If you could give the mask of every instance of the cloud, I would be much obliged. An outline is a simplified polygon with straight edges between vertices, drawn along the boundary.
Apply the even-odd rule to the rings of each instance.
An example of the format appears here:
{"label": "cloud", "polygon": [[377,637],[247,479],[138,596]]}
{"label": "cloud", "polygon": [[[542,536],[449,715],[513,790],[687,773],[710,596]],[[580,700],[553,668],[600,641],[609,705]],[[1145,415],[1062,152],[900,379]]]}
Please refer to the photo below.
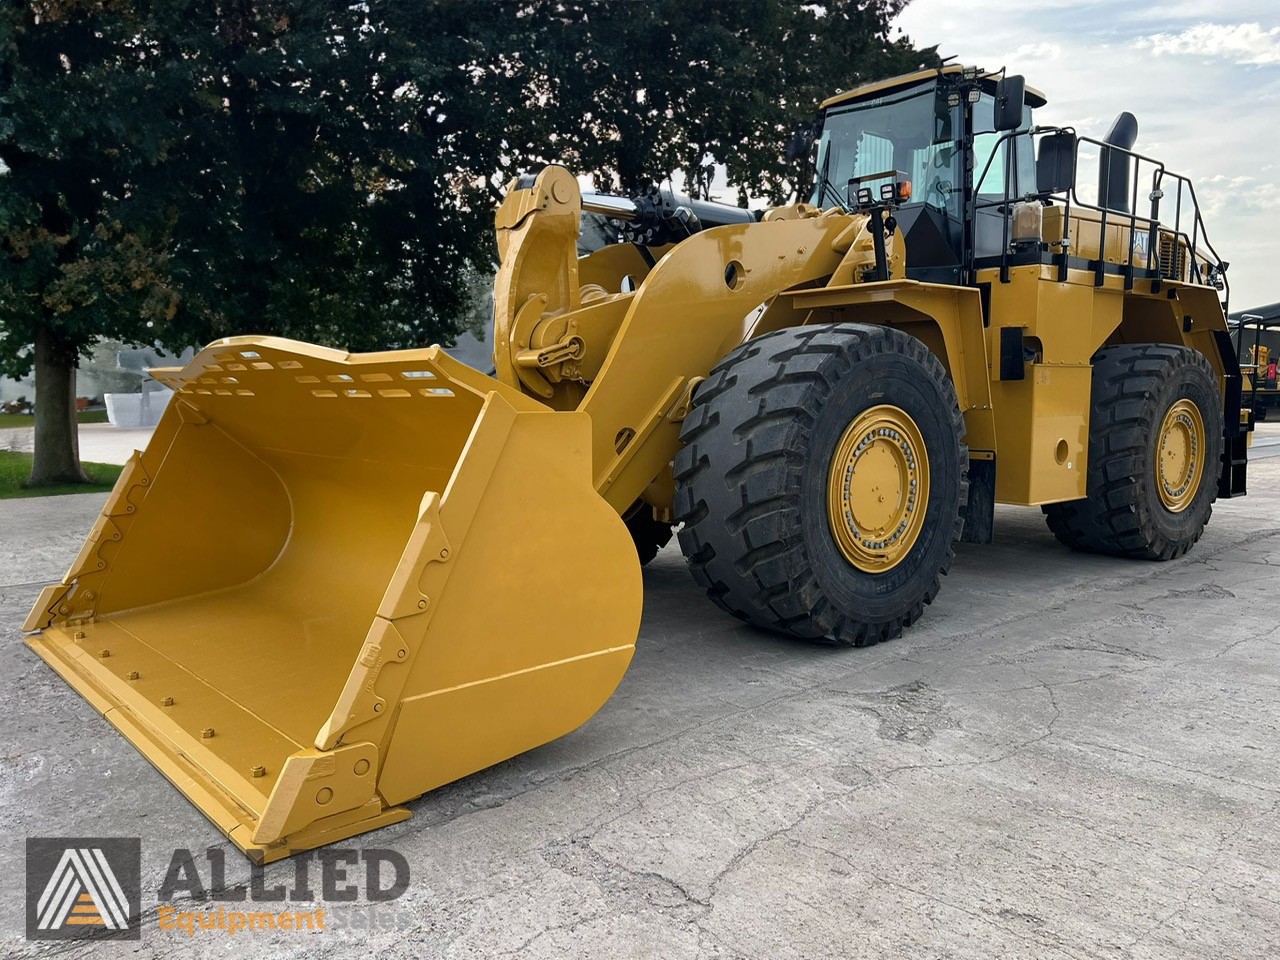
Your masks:
{"label": "cloud", "polygon": [[1018,47],[1012,54],[1013,60],[1023,60],[1046,61],[1059,59],[1063,53],[1060,44],[1048,42],[1028,43]]}
{"label": "cloud", "polygon": [[1231,176],[1217,174],[1201,180],[1197,185],[1202,214],[1207,219],[1211,221],[1219,217],[1233,206],[1239,212],[1241,205],[1238,198],[1250,196],[1253,189],[1249,186],[1256,178],[1247,175]]}
{"label": "cloud", "polygon": [[1205,181],[1201,190],[1201,200],[1206,216],[1220,213],[1232,207],[1241,212],[1273,215],[1280,207],[1280,185],[1268,182],[1256,182],[1251,176],[1229,178],[1225,177],[1212,177]]}
{"label": "cloud", "polygon": [[1176,33],[1159,33],[1137,38],[1135,47],[1149,50],[1156,55],[1194,55],[1222,58],[1242,65],[1263,65],[1280,63],[1280,27],[1265,29],[1257,22],[1236,24],[1200,23]]}

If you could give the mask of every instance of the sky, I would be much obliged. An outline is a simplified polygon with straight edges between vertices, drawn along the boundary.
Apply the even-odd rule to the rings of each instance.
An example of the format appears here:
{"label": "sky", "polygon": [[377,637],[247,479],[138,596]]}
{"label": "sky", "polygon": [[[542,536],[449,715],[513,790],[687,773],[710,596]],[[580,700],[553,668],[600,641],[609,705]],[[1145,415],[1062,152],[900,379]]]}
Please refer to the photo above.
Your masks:
{"label": "sky", "polygon": [[1137,152],[1162,160],[1168,169],[1193,179],[1211,241],[1221,257],[1230,263],[1231,311],[1280,301],[1280,0],[1152,3],[1145,0],[1036,0],[1022,5],[993,0],[912,0],[897,20],[897,28],[919,46],[938,45],[941,56],[957,55],[960,62],[1022,74],[1049,99],[1035,114],[1036,123],[1072,125],[1082,134],[1101,138],[1119,111],[1130,110],[1138,120]]}

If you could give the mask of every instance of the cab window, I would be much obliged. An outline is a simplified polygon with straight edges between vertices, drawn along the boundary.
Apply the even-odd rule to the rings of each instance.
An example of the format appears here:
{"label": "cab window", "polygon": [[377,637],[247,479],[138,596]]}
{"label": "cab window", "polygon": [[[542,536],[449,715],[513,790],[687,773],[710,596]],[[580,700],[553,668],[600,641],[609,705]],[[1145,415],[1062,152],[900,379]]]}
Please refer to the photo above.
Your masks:
{"label": "cab window", "polygon": [[[957,218],[961,218],[960,166],[962,155],[954,138],[960,127],[957,116],[947,107],[938,108],[935,84],[929,83],[905,92],[899,91],[846,106],[833,107],[825,114],[818,156],[818,182],[812,202],[824,208],[847,201],[849,179],[901,170],[912,183],[912,202],[926,203]],[[859,183],[860,187],[870,187],[875,196],[890,177]]]}
{"label": "cab window", "polygon": [[1033,148],[1029,131],[1031,124],[1031,108],[1024,109],[1022,125],[1012,138],[994,131],[994,98],[985,92],[973,107],[974,150],[973,187],[981,197],[1002,197],[1006,195],[1019,198],[1036,190]]}

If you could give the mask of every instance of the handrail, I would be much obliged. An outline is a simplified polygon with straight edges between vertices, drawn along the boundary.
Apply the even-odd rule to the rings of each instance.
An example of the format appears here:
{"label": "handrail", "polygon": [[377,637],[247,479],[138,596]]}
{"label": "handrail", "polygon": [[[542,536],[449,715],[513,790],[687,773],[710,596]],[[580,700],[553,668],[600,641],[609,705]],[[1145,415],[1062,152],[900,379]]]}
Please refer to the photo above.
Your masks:
{"label": "handrail", "polygon": [[[973,189],[972,214],[982,209],[1002,208],[1001,281],[1007,282],[1009,274],[1009,224],[1012,202],[1031,200],[1055,200],[1063,205],[1063,233],[1059,263],[1059,279],[1064,281],[1070,246],[1071,206],[1100,213],[1097,259],[1090,262],[1096,285],[1102,285],[1107,266],[1107,225],[1118,218],[1128,226],[1128,250],[1120,266],[1126,290],[1132,289],[1138,263],[1135,257],[1135,241],[1140,225],[1148,235],[1142,269],[1158,284],[1161,279],[1180,279],[1179,263],[1180,241],[1185,243],[1188,279],[1197,284],[1217,286],[1223,290],[1224,310],[1229,302],[1230,291],[1225,263],[1208,239],[1207,230],[1194,186],[1189,177],[1170,171],[1162,161],[1095,138],[1077,135],[1072,127],[1042,126],[1004,133],[996,140]],[[1004,149],[1004,181],[1002,197],[985,201],[977,199],[1001,147],[1021,136],[1031,138],[1064,132],[1075,137],[1075,176],[1069,189],[1057,192],[1034,191],[1016,196],[1011,192],[1012,150]],[[1080,148],[1084,143],[1099,147],[1100,182],[1110,183],[1109,175],[1116,158],[1130,166],[1130,200],[1128,212],[1102,205],[1080,199],[1078,181]],[[1166,179],[1177,183],[1172,229],[1160,220],[1160,204]],[[1152,168],[1147,213],[1139,214],[1139,183],[1143,178],[1143,164]],[[1165,236],[1173,243],[1173,263],[1162,264],[1160,243]],[[1182,227],[1184,190],[1191,207],[1190,233]],[[1208,276],[1202,268],[1202,261],[1208,268]]]}

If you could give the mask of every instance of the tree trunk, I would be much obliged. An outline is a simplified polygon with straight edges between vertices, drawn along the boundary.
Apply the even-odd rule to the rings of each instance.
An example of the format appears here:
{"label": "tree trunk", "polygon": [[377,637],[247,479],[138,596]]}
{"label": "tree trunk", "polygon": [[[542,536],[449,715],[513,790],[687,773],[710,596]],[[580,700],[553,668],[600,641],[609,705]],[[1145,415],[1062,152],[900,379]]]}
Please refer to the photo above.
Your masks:
{"label": "tree trunk", "polygon": [[80,464],[75,390],[76,384],[76,351],[53,332],[42,326],[37,330],[35,342],[35,409],[34,454],[28,486],[87,483],[91,482]]}

